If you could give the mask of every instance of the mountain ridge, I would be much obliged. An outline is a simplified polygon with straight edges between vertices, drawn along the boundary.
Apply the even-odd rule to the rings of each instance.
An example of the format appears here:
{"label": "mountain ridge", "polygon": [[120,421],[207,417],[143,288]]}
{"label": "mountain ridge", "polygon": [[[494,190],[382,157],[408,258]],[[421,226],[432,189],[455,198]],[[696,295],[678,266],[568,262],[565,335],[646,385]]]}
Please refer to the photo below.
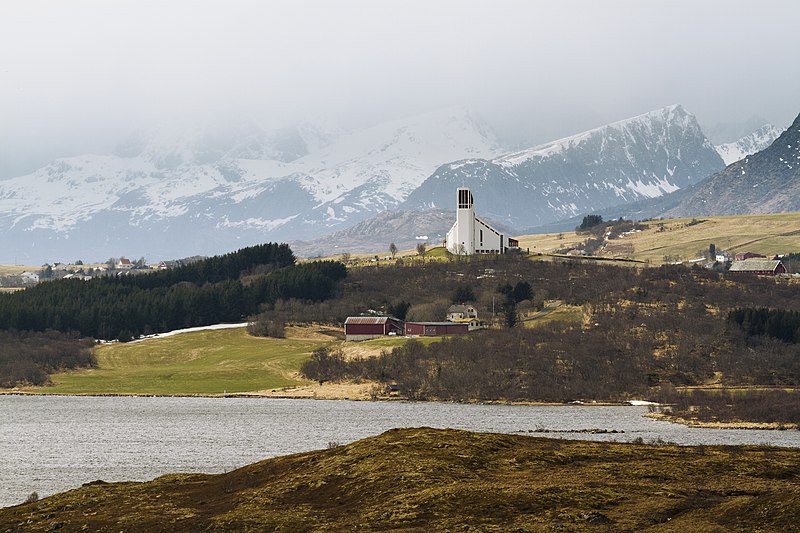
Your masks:
{"label": "mountain ridge", "polygon": [[800,114],[790,127],[766,148],[730,165],[698,186],[689,197],[681,201],[679,205],[662,214],[667,217],[678,216],[753,214],[761,214],[800,210]]}
{"label": "mountain ridge", "polygon": [[[379,239],[413,248],[417,235],[438,235],[450,227],[442,210],[452,213],[454,188],[465,185],[474,189],[478,214],[505,228],[561,227],[590,212],[609,218],[651,218],[677,208],[706,178],[725,167],[720,155],[747,154],[768,143],[778,130],[769,124],[733,143],[713,147],[692,115],[678,103],[525,149],[504,150],[488,126],[465,108],[453,107],[348,133],[334,126],[303,125],[272,132],[253,122],[231,123],[212,131],[195,129],[183,137],[167,130],[145,139],[134,140],[110,154],[88,154],[58,159],[30,174],[0,181],[0,229],[6,261],[44,262],[81,256],[97,260],[120,254],[162,259],[197,254],[210,254],[269,240],[291,241],[312,254],[333,252],[338,238],[358,248],[363,241]],[[378,241],[362,246],[373,250]]]}
{"label": "mountain ridge", "polygon": [[679,105],[673,105],[555,141],[492,159],[470,159],[457,161],[443,165],[408,197],[402,208],[437,207],[451,203],[452,190],[462,185],[472,188],[476,198],[476,204],[485,214],[516,227],[528,227],[578,215],[588,211],[666,194],[700,181],[724,167],[722,160],[703,133],[695,118]]}
{"label": "mountain ridge", "polygon": [[[95,259],[110,255],[173,257],[202,253],[207,254],[268,240],[286,240],[316,237],[398,205],[409,191],[424,180],[440,163],[439,158],[452,159],[472,155],[489,156],[498,151],[498,141],[479,119],[463,108],[451,108],[387,123],[348,134],[337,132],[318,144],[318,149],[288,161],[234,157],[259,155],[258,150],[248,152],[248,142],[240,146],[221,135],[215,142],[206,142],[205,134],[194,132],[185,139],[165,134],[163,144],[133,143],[114,154],[78,156],[58,159],[34,172],[0,182],[0,235],[5,243],[3,260],[48,261],[58,258],[99,254]],[[247,125],[257,147],[269,151],[271,146],[262,142],[266,133]]]}

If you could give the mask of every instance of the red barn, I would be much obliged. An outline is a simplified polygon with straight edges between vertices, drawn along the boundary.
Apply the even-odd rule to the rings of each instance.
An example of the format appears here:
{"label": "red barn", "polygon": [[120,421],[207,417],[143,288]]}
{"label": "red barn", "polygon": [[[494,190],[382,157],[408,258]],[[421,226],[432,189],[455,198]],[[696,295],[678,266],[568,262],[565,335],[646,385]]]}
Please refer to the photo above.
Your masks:
{"label": "red barn", "polygon": [[345,321],[345,336],[347,341],[355,341],[372,339],[392,334],[399,335],[403,334],[403,322],[391,317],[348,317]]}
{"label": "red barn", "polygon": [[469,330],[469,323],[439,322],[405,322],[405,335],[437,336],[459,334],[466,334]]}
{"label": "red barn", "polygon": [[786,269],[780,260],[760,260],[748,259],[750,260],[734,261],[730,267],[729,272],[735,274],[775,275],[786,273]]}

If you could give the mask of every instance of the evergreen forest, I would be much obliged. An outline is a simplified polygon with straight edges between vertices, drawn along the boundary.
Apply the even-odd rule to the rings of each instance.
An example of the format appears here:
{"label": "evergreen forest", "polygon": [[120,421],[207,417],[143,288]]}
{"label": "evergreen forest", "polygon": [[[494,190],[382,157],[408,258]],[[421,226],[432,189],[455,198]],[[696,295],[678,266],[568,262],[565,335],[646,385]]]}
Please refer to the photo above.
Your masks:
{"label": "evergreen forest", "polygon": [[138,275],[108,276],[87,281],[66,279],[41,283],[23,291],[0,295],[0,330],[37,331],[53,330],[106,340],[129,340],[138,336],[184,328],[243,320],[259,311],[260,306],[273,304],[282,299],[297,299],[305,301],[320,301],[333,297],[336,282],[346,277],[346,269],[341,263],[326,261],[297,264],[289,246],[285,244],[265,244],[242,249],[226,255],[209,258],[173,269]]}

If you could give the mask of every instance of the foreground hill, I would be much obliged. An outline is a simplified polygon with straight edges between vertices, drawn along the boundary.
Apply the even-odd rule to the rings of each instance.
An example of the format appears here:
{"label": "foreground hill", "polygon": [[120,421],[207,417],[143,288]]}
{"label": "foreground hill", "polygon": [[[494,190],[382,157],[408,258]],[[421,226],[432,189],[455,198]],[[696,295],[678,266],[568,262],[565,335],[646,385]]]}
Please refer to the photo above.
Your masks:
{"label": "foreground hill", "polygon": [[0,510],[0,529],[31,531],[59,530],[242,531],[466,530],[499,531],[517,530],[668,531],[791,531],[800,521],[800,452],[791,449],[740,447],[686,447],[582,442],[423,428],[395,430],[342,447],[272,459],[220,475],[184,474],[168,475],[146,483],[95,483],[36,502]]}

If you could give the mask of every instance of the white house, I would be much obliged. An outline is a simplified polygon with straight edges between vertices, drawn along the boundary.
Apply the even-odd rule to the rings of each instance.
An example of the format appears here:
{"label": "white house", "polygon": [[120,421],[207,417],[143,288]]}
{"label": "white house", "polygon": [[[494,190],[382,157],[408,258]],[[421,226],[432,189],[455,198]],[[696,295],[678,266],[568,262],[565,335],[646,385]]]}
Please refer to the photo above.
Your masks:
{"label": "white house", "polygon": [[497,254],[506,253],[510,249],[519,247],[516,239],[508,238],[475,216],[473,195],[468,188],[457,188],[457,204],[456,221],[447,234],[446,241],[446,248],[452,253],[458,255],[489,254]]}
{"label": "white house", "polygon": [[27,271],[22,273],[21,276],[23,283],[28,284],[34,284],[39,283],[40,279],[39,274],[35,272],[31,272]]}
{"label": "white house", "polygon": [[466,319],[468,320],[477,318],[477,312],[473,305],[455,304],[449,307],[447,311],[447,321],[460,321]]}

